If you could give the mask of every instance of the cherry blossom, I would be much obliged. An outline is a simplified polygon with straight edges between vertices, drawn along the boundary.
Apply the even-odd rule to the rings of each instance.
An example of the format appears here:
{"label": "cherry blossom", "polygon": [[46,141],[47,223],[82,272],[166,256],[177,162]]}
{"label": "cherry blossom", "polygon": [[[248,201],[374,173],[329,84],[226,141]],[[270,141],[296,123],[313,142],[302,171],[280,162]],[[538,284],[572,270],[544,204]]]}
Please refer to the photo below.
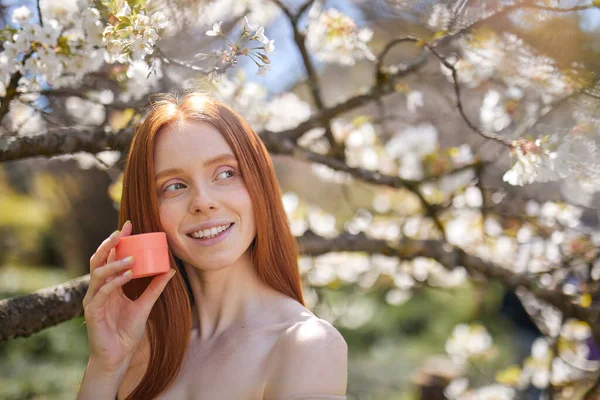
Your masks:
{"label": "cherry blossom", "polygon": [[307,31],[307,45],[310,50],[314,52],[318,59],[324,62],[331,63],[339,63],[343,65],[354,65],[356,61],[363,59],[373,60],[374,56],[366,44],[372,39],[372,31],[367,28],[358,28],[354,20],[334,8],[329,8],[321,13],[315,20],[310,21]]}

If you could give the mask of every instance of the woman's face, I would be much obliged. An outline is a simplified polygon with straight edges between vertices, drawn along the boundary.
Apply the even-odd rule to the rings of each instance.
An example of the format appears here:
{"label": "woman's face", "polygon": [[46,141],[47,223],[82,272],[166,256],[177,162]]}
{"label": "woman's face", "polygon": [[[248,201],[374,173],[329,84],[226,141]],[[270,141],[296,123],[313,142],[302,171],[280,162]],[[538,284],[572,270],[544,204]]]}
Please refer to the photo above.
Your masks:
{"label": "woman's face", "polygon": [[251,200],[240,172],[238,163],[233,152],[219,130],[210,123],[192,120],[168,125],[162,128],[158,134],[154,150],[155,172],[160,221],[166,233],[171,251],[184,262],[203,270],[215,270],[232,265],[242,257],[250,258],[246,251],[256,235],[256,229]]}

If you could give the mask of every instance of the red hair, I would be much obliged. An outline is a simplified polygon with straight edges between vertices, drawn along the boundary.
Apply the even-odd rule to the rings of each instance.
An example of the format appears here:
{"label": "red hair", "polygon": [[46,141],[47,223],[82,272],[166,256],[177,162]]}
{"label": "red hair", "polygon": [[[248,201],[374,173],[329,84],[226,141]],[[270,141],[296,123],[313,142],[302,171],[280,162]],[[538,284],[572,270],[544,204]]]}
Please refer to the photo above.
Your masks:
{"label": "red hair", "polygon": [[[131,220],[133,227],[132,234],[163,231],[159,218],[157,192],[155,184],[153,152],[157,135],[163,126],[181,121],[198,120],[213,124],[222,134],[235,154],[251,200],[256,223],[256,235],[249,249],[254,266],[260,278],[264,283],[304,305],[301,280],[298,267],[296,241],[290,230],[282,202],[280,190],[269,154],[259,137],[247,122],[237,113],[229,107],[204,94],[190,93],[182,95],[164,94],[153,96],[141,123],[137,128],[131,143],[123,179],[123,189],[119,217],[119,227],[127,220]],[[178,274],[169,282],[150,313],[146,328],[150,346],[150,355],[145,373],[141,381],[126,399],[130,400],[154,398],[167,388],[178,374],[191,335],[193,297],[187,276],[180,261],[169,251],[171,267],[178,270]],[[141,295],[151,281],[150,277],[130,281],[123,288],[126,295],[134,301]]]}

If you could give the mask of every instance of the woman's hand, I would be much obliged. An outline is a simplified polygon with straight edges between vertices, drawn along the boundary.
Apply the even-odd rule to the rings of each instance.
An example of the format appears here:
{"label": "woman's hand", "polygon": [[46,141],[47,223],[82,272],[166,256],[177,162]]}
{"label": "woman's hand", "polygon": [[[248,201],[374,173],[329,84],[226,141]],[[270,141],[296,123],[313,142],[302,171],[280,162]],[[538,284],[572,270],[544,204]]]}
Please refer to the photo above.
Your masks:
{"label": "woman's hand", "polygon": [[144,292],[137,300],[133,301],[128,298],[123,291],[122,286],[131,279],[131,269],[136,260],[114,260],[114,249],[121,237],[130,236],[133,226],[127,221],[120,232],[116,231],[100,245],[90,260],[90,280],[87,292],[83,300],[84,313],[87,326],[91,362],[108,372],[127,367],[137,348],[143,336],[147,320],[152,308],[169,281],[176,272],[172,269],[166,273],[158,275],[153,279]]}

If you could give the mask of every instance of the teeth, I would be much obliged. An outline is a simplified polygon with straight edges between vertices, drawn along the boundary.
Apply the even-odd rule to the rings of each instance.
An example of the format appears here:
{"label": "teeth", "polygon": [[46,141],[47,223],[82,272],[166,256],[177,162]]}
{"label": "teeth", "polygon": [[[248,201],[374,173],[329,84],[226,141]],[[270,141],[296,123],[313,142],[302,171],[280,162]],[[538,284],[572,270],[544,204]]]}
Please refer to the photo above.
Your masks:
{"label": "teeth", "polygon": [[223,225],[225,226],[215,227],[208,229],[191,233],[191,236],[198,239],[201,238],[208,238],[213,237],[217,235],[221,232],[227,229],[230,225]]}

